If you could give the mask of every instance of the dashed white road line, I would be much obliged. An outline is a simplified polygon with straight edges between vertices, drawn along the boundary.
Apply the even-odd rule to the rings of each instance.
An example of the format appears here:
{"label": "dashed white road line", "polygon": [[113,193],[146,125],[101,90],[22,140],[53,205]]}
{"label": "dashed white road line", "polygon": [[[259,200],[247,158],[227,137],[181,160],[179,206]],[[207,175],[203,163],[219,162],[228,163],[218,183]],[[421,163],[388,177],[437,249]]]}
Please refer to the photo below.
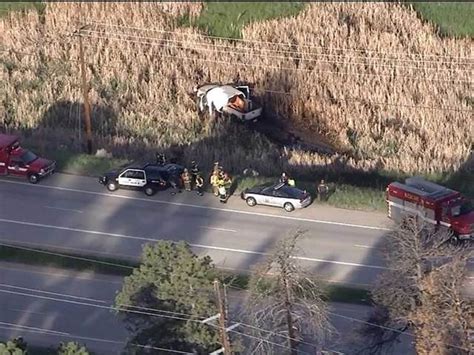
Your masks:
{"label": "dashed white road line", "polygon": [[200,226],[200,228],[211,230],[221,231],[228,232],[236,233],[237,231],[237,230],[221,228],[216,227],[212,227]]}
{"label": "dashed white road line", "polygon": [[31,185],[33,184],[6,180],[1,179],[0,182],[12,184],[23,185],[33,188],[40,188],[81,193],[112,198],[117,198],[129,200],[144,201],[149,203],[153,203],[178,206],[211,210],[228,213],[242,214],[272,218],[291,220],[313,223],[333,225],[355,228],[386,231],[392,231],[388,228],[339,222],[321,220],[299,217],[295,217],[255,212],[245,211],[241,210],[220,208],[216,207],[199,205],[177,202],[166,201],[155,199],[134,197],[130,196],[122,195],[115,193],[106,193],[77,189],[56,186],[38,185]]}
{"label": "dashed white road line", "polygon": [[[81,229],[69,227],[59,226],[37,223],[6,219],[0,218],[0,222],[14,224],[30,226],[44,228],[61,230],[65,230],[73,232],[83,233],[97,235],[101,235],[125,239],[155,242],[162,239],[158,238],[150,238],[127,235],[115,233],[110,233],[98,231]],[[328,263],[346,266],[350,266],[363,267],[375,269],[388,269],[385,267],[379,266],[339,261],[305,257],[299,256],[293,256],[293,258],[306,261]],[[189,243],[191,247],[211,250],[215,250],[245,254],[268,256],[270,254],[263,252],[215,246]]]}
{"label": "dashed white road line", "polygon": [[366,245],[364,245],[354,244],[355,247],[369,249],[373,249],[374,247]]}
{"label": "dashed white road line", "polygon": [[60,210],[65,211],[80,213],[83,213],[83,211],[75,209],[63,208],[52,206],[44,206],[45,208],[52,209]]}

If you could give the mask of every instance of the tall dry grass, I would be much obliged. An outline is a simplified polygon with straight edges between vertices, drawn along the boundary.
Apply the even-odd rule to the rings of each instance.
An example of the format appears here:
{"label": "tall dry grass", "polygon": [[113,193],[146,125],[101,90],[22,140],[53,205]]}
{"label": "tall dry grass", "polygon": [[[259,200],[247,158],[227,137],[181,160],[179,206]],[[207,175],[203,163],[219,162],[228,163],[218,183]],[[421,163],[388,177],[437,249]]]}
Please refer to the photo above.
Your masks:
{"label": "tall dry grass", "polygon": [[[303,170],[328,169],[336,171],[387,169],[409,173],[456,170],[467,158],[473,145],[472,83],[473,71],[473,40],[439,39],[431,26],[422,23],[414,12],[395,4],[367,3],[310,4],[300,16],[251,24],[244,29],[244,41],[210,40],[191,28],[176,28],[177,18],[187,13],[196,16],[202,7],[200,3],[91,3],[50,3],[43,17],[32,11],[24,15],[14,13],[0,20],[0,38],[6,51],[2,52],[3,127],[8,130],[32,131],[30,139],[45,139],[75,146],[81,135],[81,95],[78,56],[78,39],[71,34],[86,19],[90,26],[83,31],[93,106],[94,130],[98,143],[120,154],[130,153],[139,154],[152,147],[181,145],[187,158],[200,156],[204,164],[218,158],[234,171],[250,165],[268,174],[293,166]],[[261,135],[222,123],[214,123],[198,117],[191,90],[197,83],[242,81],[253,83],[266,108],[287,118],[297,129],[308,137],[325,135],[341,152],[333,156],[306,153],[298,150],[280,152]],[[282,46],[265,42],[282,42]]]}

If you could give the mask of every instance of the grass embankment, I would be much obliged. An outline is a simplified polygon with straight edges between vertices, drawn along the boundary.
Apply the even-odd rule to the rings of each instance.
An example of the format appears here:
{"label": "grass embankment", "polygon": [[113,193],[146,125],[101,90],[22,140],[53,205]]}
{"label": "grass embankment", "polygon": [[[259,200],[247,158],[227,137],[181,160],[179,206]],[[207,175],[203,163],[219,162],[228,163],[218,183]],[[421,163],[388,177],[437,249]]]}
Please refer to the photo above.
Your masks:
{"label": "grass embankment", "polygon": [[438,27],[441,34],[446,36],[457,37],[474,37],[474,3],[446,2],[414,2],[410,3],[422,18],[433,23]]}
{"label": "grass embankment", "polygon": [[[138,263],[121,259],[85,256],[77,254],[58,252],[35,248],[17,247],[4,244],[0,246],[0,261],[15,262],[30,265],[35,265],[47,267],[54,267],[79,271],[88,271],[96,273],[115,275],[124,277],[130,275],[134,267],[138,267]],[[334,284],[329,284],[326,289],[326,297],[329,302],[338,302],[364,304],[370,304],[370,293],[366,290],[353,288]],[[221,276],[224,282],[229,286],[244,290],[248,288],[249,276],[245,274],[234,274],[227,271],[222,271]]]}

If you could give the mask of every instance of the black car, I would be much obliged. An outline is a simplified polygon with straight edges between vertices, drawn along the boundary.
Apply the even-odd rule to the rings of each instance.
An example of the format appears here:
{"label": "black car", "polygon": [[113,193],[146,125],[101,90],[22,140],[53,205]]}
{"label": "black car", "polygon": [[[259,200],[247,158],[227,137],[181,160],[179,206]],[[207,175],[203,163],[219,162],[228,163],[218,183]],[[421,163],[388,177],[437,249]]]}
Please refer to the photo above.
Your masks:
{"label": "black car", "polygon": [[146,195],[150,196],[154,195],[157,191],[165,189],[170,186],[182,186],[181,175],[184,171],[184,167],[178,164],[167,164],[163,165],[147,164],[142,165],[131,165],[115,171],[108,172],[99,178],[99,182],[105,186],[106,186],[109,191],[115,191],[120,188],[135,189],[142,190]]}

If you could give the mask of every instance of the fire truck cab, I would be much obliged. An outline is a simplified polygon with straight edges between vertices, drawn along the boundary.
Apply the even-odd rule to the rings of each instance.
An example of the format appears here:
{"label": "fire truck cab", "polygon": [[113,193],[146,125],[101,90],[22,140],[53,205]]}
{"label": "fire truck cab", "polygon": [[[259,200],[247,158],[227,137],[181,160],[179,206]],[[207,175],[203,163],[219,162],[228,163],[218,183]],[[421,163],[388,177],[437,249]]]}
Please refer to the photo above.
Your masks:
{"label": "fire truck cab", "polygon": [[473,239],[474,219],[474,211],[470,205],[472,203],[458,192],[434,183],[427,181],[420,177],[413,177],[405,180],[405,183],[394,182],[388,185],[386,192],[386,198],[388,206],[388,217],[399,223],[406,216],[412,216],[436,228],[448,228],[452,231],[455,238],[460,239]]}

